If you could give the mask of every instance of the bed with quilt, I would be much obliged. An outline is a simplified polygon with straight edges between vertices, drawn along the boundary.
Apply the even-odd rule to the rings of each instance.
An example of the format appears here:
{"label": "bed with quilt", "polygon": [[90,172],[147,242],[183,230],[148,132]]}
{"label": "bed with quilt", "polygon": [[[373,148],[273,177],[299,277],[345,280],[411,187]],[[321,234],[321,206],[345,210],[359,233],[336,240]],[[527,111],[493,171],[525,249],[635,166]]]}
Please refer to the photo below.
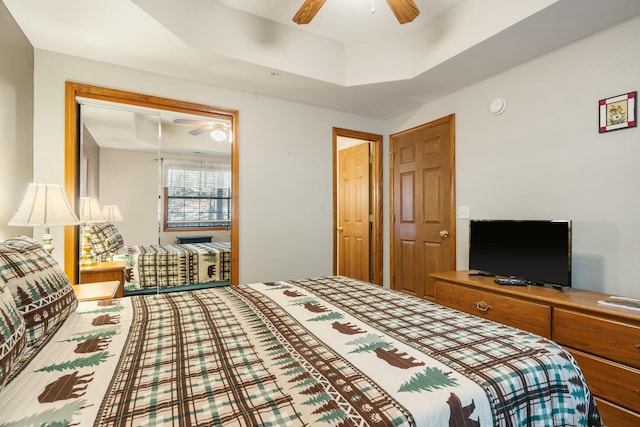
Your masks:
{"label": "bed with quilt", "polygon": [[203,243],[125,246],[124,240],[121,234],[113,224],[105,222],[92,225],[91,239],[93,255],[101,261],[114,259],[127,261],[127,265],[124,285],[125,295],[202,284],[223,283],[228,284],[231,272],[231,242],[219,242]]}
{"label": "bed with quilt", "polygon": [[72,289],[59,270],[32,241],[0,244],[2,361],[0,401],[0,425],[187,425],[260,426],[601,426],[595,402],[574,359],[557,344],[540,337],[364,282],[338,276],[262,283],[77,303]]}
{"label": "bed with quilt", "polygon": [[127,253],[124,257],[128,264],[124,285],[125,293],[131,294],[138,290],[163,289],[189,285],[217,282],[226,282],[230,281],[231,263],[231,251],[230,242],[203,243],[127,246]]}

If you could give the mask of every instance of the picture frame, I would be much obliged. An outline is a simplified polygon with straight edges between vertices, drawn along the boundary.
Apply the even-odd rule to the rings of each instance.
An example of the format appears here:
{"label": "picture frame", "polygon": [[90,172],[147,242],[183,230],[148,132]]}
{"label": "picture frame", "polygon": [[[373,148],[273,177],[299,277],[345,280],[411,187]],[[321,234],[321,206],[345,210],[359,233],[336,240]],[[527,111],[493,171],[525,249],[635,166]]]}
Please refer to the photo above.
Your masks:
{"label": "picture frame", "polygon": [[637,92],[634,91],[616,96],[599,100],[599,133],[603,133],[615,130],[637,127],[636,114],[637,116]]}

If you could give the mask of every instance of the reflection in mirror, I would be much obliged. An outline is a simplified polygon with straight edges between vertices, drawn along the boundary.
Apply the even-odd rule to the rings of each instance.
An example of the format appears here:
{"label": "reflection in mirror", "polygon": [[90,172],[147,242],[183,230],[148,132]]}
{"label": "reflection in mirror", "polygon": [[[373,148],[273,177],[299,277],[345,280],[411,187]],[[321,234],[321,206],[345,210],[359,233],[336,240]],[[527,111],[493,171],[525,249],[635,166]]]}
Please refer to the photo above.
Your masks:
{"label": "reflection in mirror", "polygon": [[[96,200],[100,206],[99,217],[85,219],[79,234],[79,244],[83,257],[79,263],[80,283],[114,280],[123,281],[122,295],[157,292],[207,286],[230,284],[231,271],[232,167],[233,117],[221,114],[210,117],[79,98],[81,129],[79,198]],[[87,241],[95,261],[86,263]]]}

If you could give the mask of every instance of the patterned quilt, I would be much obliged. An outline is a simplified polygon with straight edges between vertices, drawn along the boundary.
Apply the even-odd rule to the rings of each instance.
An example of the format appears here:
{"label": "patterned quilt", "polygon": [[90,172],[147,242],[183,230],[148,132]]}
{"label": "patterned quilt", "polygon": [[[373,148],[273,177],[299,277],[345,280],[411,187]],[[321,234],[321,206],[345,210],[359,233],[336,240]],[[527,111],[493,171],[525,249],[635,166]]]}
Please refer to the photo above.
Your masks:
{"label": "patterned quilt", "polygon": [[574,359],[557,345],[541,337],[342,276],[140,296],[81,304],[44,347],[38,351],[0,393],[0,426],[47,425],[159,425],[270,426],[599,426],[597,408]]}
{"label": "patterned quilt", "polygon": [[128,255],[131,266],[127,273],[125,289],[149,289],[158,287],[162,288],[202,283],[225,281],[230,280],[231,264],[230,242],[213,242],[209,243],[177,244],[173,245],[144,245],[128,247]]}

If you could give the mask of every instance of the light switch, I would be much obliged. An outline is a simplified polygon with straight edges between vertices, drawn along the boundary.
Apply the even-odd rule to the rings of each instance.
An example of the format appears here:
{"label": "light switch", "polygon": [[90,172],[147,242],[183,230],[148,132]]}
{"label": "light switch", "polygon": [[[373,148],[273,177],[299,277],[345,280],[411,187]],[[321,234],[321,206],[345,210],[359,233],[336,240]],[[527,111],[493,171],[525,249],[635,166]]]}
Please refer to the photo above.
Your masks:
{"label": "light switch", "polygon": [[470,210],[469,206],[459,206],[458,209],[458,218],[461,219],[469,219],[470,217]]}

